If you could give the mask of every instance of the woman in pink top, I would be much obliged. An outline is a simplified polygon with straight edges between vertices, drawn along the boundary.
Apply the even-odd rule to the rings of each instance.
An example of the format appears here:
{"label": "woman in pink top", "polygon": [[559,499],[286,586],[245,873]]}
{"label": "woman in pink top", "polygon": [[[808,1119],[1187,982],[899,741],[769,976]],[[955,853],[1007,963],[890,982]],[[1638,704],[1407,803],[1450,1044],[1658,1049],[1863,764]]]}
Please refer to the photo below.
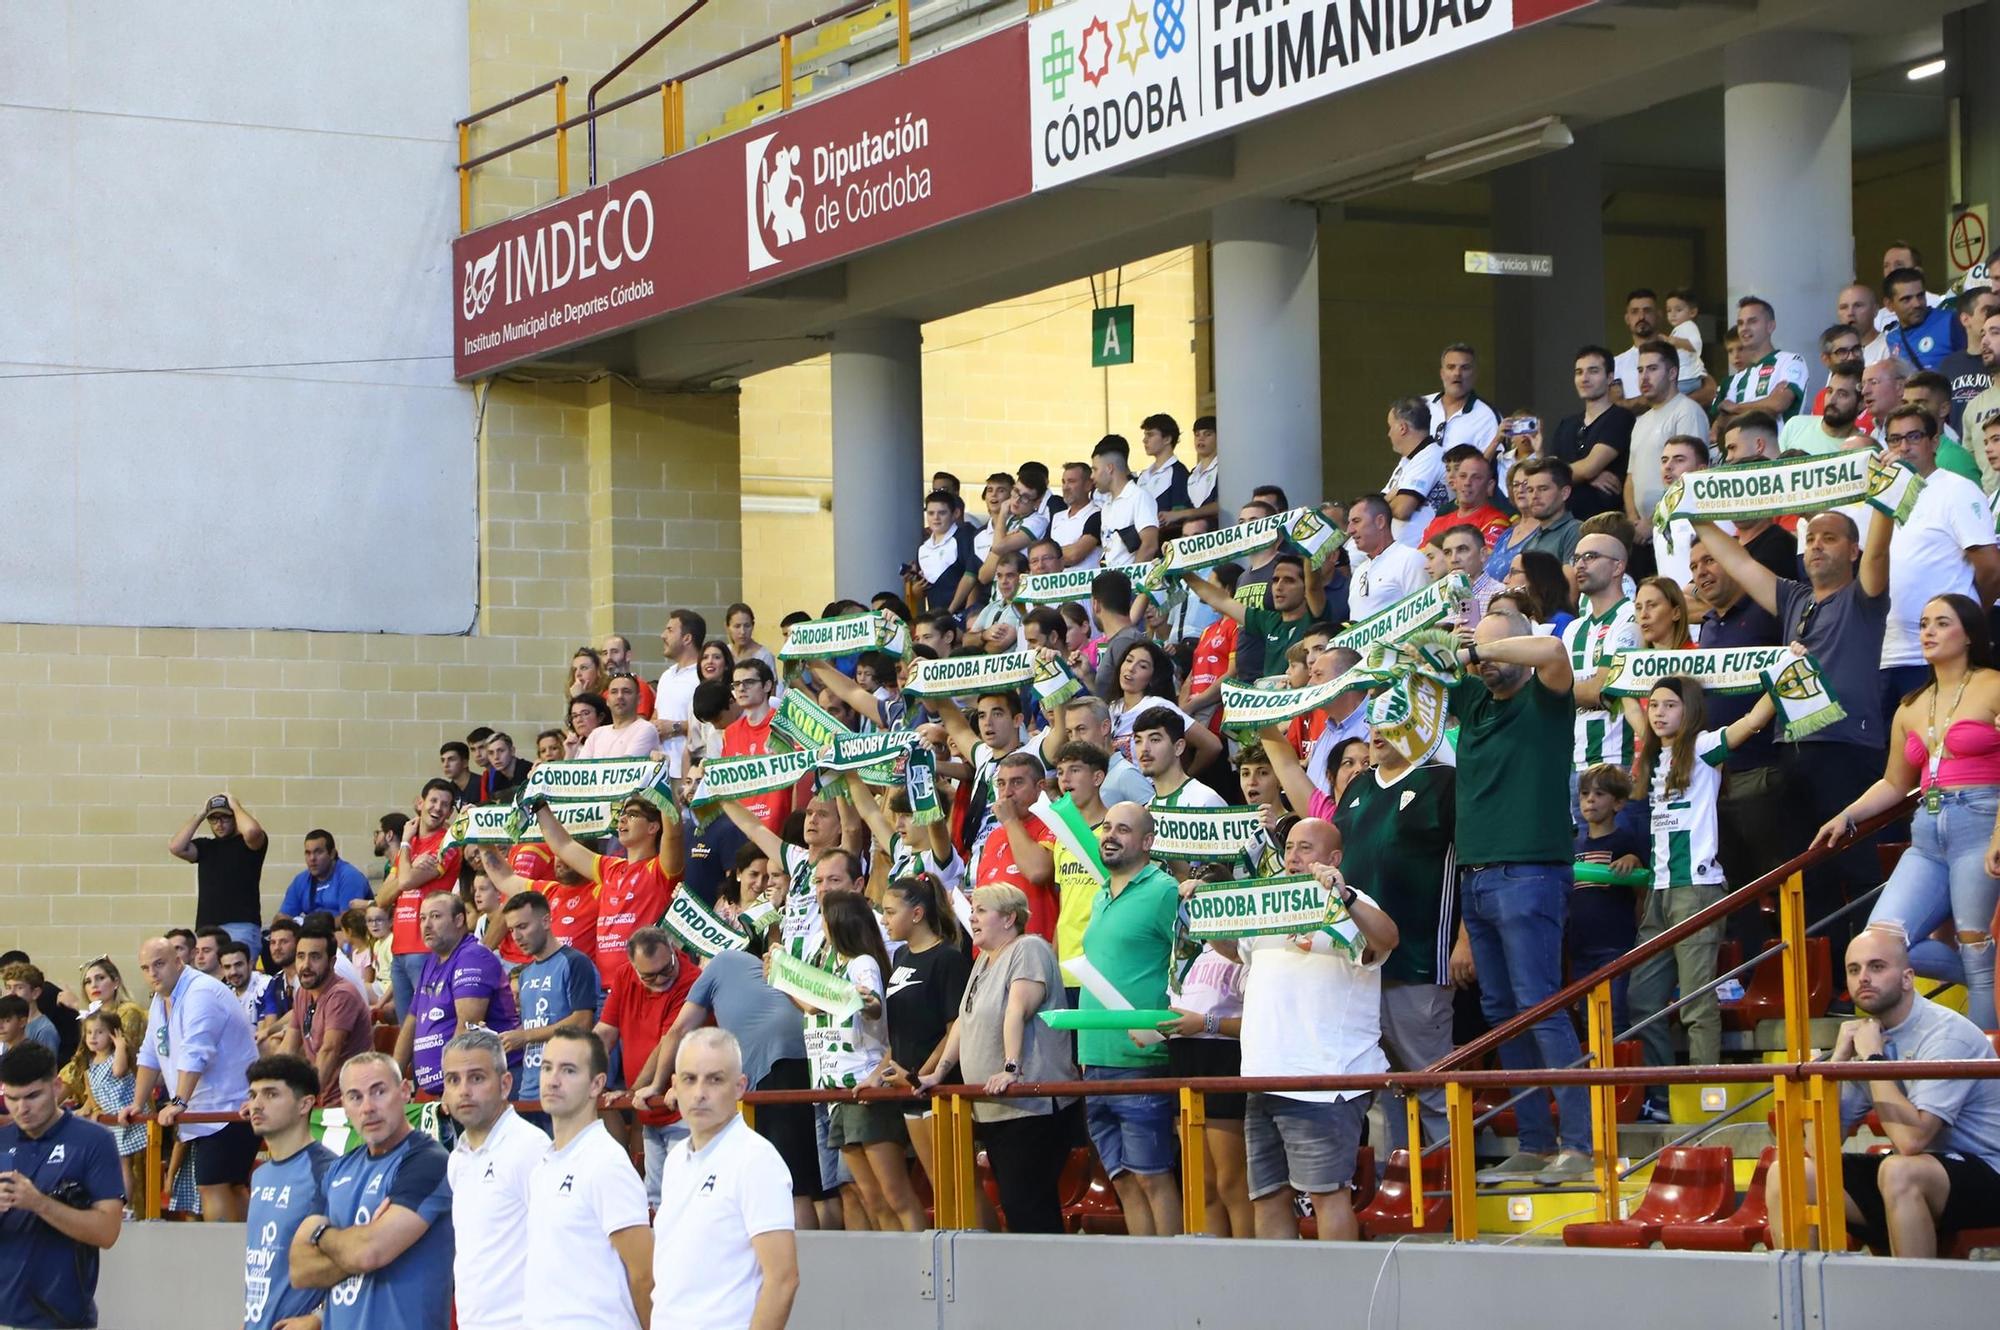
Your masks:
{"label": "woman in pink top", "polygon": [[[1922,976],[1964,984],[1967,992],[1967,1015],[1984,1029],[1996,1029],[1993,920],[2000,893],[2000,836],[1995,833],[2000,811],[2000,680],[1984,611],[1969,597],[1950,593],[1927,601],[1917,624],[1920,646],[1932,674],[1922,687],[1904,697],[1894,716],[1885,775],[1819,831],[1813,844],[1837,844],[1852,836],[1855,824],[1888,809],[1915,790],[1923,796],[1913,822],[1912,839],[1871,912],[1870,925],[1898,925],[1908,938],[1913,969]],[[1955,947],[1930,936],[1949,919],[1957,932]]]}

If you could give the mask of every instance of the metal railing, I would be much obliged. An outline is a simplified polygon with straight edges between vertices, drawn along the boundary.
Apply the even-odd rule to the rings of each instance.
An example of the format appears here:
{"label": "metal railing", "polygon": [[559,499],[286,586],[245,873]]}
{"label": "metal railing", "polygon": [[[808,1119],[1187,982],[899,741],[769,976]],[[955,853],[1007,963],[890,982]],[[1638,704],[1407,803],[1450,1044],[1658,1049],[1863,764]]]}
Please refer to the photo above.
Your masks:
{"label": "metal railing", "polygon": [[[598,180],[597,120],[657,96],[661,105],[662,156],[671,156],[687,147],[685,87],[691,80],[775,47],[779,57],[779,110],[790,111],[794,101],[794,43],[815,29],[881,6],[885,0],[852,0],[829,11],[597,106],[596,93],[702,7],[706,0],[698,0],[592,86],[586,112],[576,117],[565,117],[562,90],[568,78],[555,79],[459,121],[460,233],[471,230],[471,173],[479,167],[555,136],[557,140],[558,196],[567,194],[566,134],[569,129],[588,126],[590,183]],[[480,120],[553,88],[558,92],[558,109],[555,124],[476,155],[470,155],[469,127]],[[893,5],[897,30],[897,66],[910,63],[911,0],[886,0]],[[1049,7],[1053,0],[1027,0],[1027,15]]]}
{"label": "metal railing", "polygon": [[[1895,1079],[2000,1079],[2000,1060],[1931,1062],[1801,1061],[1759,1065],[1435,1071],[1344,1076],[1167,1078],[1016,1084],[999,1096],[973,1085],[936,1086],[930,1097],[936,1117],[935,1158],[928,1163],[933,1183],[934,1226],[943,1230],[978,1227],[973,1105],[982,1100],[1170,1094],[1179,1099],[1178,1132],[1182,1154],[1183,1229],[1200,1233],[1205,1224],[1203,1131],[1206,1095],[1250,1092],[1444,1090],[1452,1135],[1471,1139],[1474,1095],[1483,1090],[1523,1085],[1582,1085],[1595,1090],[1653,1083],[1765,1084],[1776,1097],[1778,1203],[1771,1212],[1773,1248],[1847,1250],[1840,1170],[1841,1141],[1839,1088],[1843,1083]],[[911,1101],[916,1097],[895,1089],[755,1091],[744,1096],[745,1116],[753,1119],[759,1106]],[[1451,1238],[1467,1242],[1478,1238],[1473,1154],[1453,1150],[1442,1193],[1450,1198]],[[162,1131],[148,1114],[144,1161],[145,1195],[137,1209],[140,1218],[160,1217]],[[1419,1153],[1410,1154],[1411,1227],[1421,1233],[1426,1227],[1426,1172]],[[1818,1196],[1835,1198],[1830,1204],[1806,1201],[1806,1130],[1810,1130]],[[182,1123],[213,1123],[239,1120],[234,1113],[182,1113]],[[606,1097],[605,1107],[629,1107],[628,1096]],[[1413,1133],[1417,1098],[1410,1096]]]}
{"label": "metal railing", "polygon": [[707,5],[708,0],[692,0],[688,7],[631,52],[591,85],[587,93],[586,110],[589,118],[587,140],[588,164],[588,181],[591,186],[598,184],[597,127],[595,116],[598,93]]}

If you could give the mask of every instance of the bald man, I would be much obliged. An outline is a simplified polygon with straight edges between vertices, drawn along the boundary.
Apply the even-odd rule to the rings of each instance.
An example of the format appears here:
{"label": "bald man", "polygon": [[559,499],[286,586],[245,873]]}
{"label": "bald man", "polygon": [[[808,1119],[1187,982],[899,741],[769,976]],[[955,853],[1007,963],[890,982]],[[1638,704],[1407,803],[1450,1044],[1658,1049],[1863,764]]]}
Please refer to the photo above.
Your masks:
{"label": "bald man", "polygon": [[[1168,1007],[1167,981],[1179,908],[1179,889],[1173,878],[1150,858],[1155,833],[1151,814],[1140,804],[1121,801],[1108,809],[1098,838],[1107,876],[1082,939],[1082,954],[1070,964],[1082,984],[1078,1007],[1087,1011],[1122,1005],[1146,1011]],[[1129,1231],[1134,1236],[1179,1234],[1181,1203],[1176,1174],[1176,1104],[1168,1094],[1091,1097],[1085,1105],[1091,1139],[1121,1201]],[[1082,1030],[1078,1036],[1078,1060],[1086,1080],[1117,1081],[1166,1075],[1167,1055],[1164,1042],[1155,1037],[1142,1047],[1123,1030]]]}
{"label": "bald man", "polygon": [[[1867,1236],[1886,1239],[1895,1257],[1935,1258],[1941,1241],[1963,1227],[1990,1225],[2000,1210],[2000,1080],[1880,1080],[1843,1083],[1840,1104],[1844,1132],[1873,1110],[1895,1149],[1890,1155],[1842,1152],[1841,1165],[1847,1223]],[[1856,935],[1846,951],[1846,976],[1858,1016],[1842,1024],[1830,1062],[1985,1060],[1996,1057],[1991,1043],[1972,1021],[1917,994],[1904,936],[1892,926],[1870,926]],[[1776,1171],[1765,1184],[1774,1224],[1779,1220]],[[1814,1164],[1808,1163],[1808,1196],[1816,1194]]]}
{"label": "bald man", "polygon": [[[1241,1029],[1244,1076],[1372,1075],[1389,1069],[1380,1041],[1381,964],[1399,941],[1397,926],[1369,897],[1345,884],[1338,870],[1342,837],[1331,821],[1305,816],[1287,834],[1285,872],[1312,875],[1326,891],[1339,897],[1359,928],[1367,947],[1357,960],[1319,929],[1293,937],[1250,937],[1215,943],[1217,951],[1244,962],[1244,1007]],[[1245,1147],[1257,1238],[1296,1239],[1295,1194],[1311,1196],[1320,1240],[1353,1240],[1360,1236],[1351,1203],[1354,1167],[1373,1093],[1350,1091],[1291,1091],[1247,1096],[1244,1125]]]}

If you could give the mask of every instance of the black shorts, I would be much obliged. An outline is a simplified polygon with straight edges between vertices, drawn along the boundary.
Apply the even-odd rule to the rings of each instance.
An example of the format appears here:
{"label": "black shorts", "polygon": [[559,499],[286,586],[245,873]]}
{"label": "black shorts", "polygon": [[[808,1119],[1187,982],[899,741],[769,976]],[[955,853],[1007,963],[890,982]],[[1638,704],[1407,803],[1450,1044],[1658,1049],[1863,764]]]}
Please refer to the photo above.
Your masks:
{"label": "black shorts", "polygon": [[[794,1195],[817,1200],[826,1195],[822,1187],[813,1104],[754,1105],[754,1130],[775,1146],[792,1176]],[[804,1059],[782,1059],[773,1063],[768,1073],[753,1087],[759,1091],[810,1089],[810,1064]]]}
{"label": "black shorts", "polygon": [[200,1186],[247,1185],[260,1143],[246,1121],[227,1123],[213,1133],[192,1139],[190,1143],[196,1184]]}
{"label": "black shorts", "polygon": [[[1929,1152],[1946,1171],[1949,1189],[1946,1205],[1936,1224],[1942,1240],[1962,1229],[1988,1227],[2000,1222],[2000,1174],[1982,1160],[1964,1154]],[[1884,1160],[1891,1155],[1842,1153],[1842,1179],[1844,1191],[1861,1212],[1866,1237],[1887,1238],[1885,1211],[1877,1177]]]}
{"label": "black shorts", "polygon": [[[1241,1046],[1239,1040],[1223,1038],[1172,1038],[1166,1043],[1169,1057],[1168,1074],[1174,1078],[1209,1077],[1235,1077],[1241,1075]],[[1241,1122],[1245,1115],[1246,1095],[1241,1093],[1212,1093],[1205,1096],[1205,1115],[1209,1120]]]}

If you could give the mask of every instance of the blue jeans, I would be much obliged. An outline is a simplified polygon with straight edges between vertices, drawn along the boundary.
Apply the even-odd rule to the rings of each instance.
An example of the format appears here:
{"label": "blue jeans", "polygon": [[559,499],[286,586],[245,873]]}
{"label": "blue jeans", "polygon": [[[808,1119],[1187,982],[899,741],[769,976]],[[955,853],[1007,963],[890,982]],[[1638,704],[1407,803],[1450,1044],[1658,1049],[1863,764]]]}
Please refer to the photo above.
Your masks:
{"label": "blue jeans", "polygon": [[[1173,1097],[1165,1094],[1093,1096],[1086,1099],[1086,1119],[1089,1135],[1108,1176],[1114,1179],[1124,1171],[1143,1176],[1172,1173],[1177,1155],[1177,1109]],[[1162,1074],[1165,1069],[1094,1066],[1081,1069],[1084,1080],[1111,1081],[1148,1078]]]}
{"label": "blue jeans", "polygon": [[429,952],[394,955],[391,972],[392,991],[397,1021],[401,1022],[407,1017],[412,1000],[421,979],[423,969]]}
{"label": "blue jeans", "polygon": [[233,940],[241,943],[250,949],[253,961],[260,956],[262,949],[262,926],[255,922],[235,922],[219,925]]}
{"label": "blue jeans", "polygon": [[[1468,869],[1461,882],[1463,914],[1477,969],[1483,1015],[1495,1027],[1553,994],[1561,984],[1563,936],[1572,881],[1570,864],[1502,864]],[[1500,1048],[1501,1062],[1506,1069],[1565,1068],[1580,1060],[1581,1047],[1567,1015],[1559,1010]],[[1582,1085],[1556,1088],[1563,1147],[1586,1152],[1592,1149],[1591,1114],[1588,1093]],[[1548,1155],[1557,1147],[1556,1129],[1542,1095],[1536,1092],[1516,1103],[1520,1150]]]}
{"label": "blue jeans", "polygon": [[1908,937],[1913,970],[1924,977],[1964,984],[1967,991],[1967,1016],[1984,1029],[1995,1028],[1995,951],[1992,937],[1975,944],[1960,941],[1953,945],[1931,939],[1929,935],[1949,918],[1959,933],[1987,934],[2000,896],[2000,882],[1986,873],[1984,859],[2000,809],[2000,785],[1944,789],[1939,810],[1935,815],[1920,805],[1912,820],[1912,839],[1871,911],[1869,924],[1898,922]]}
{"label": "blue jeans", "polygon": [[690,1137],[690,1130],[681,1122],[676,1122],[658,1126],[642,1125],[645,1168],[645,1185],[650,1206],[656,1210],[659,1206],[664,1162],[674,1143]]}

